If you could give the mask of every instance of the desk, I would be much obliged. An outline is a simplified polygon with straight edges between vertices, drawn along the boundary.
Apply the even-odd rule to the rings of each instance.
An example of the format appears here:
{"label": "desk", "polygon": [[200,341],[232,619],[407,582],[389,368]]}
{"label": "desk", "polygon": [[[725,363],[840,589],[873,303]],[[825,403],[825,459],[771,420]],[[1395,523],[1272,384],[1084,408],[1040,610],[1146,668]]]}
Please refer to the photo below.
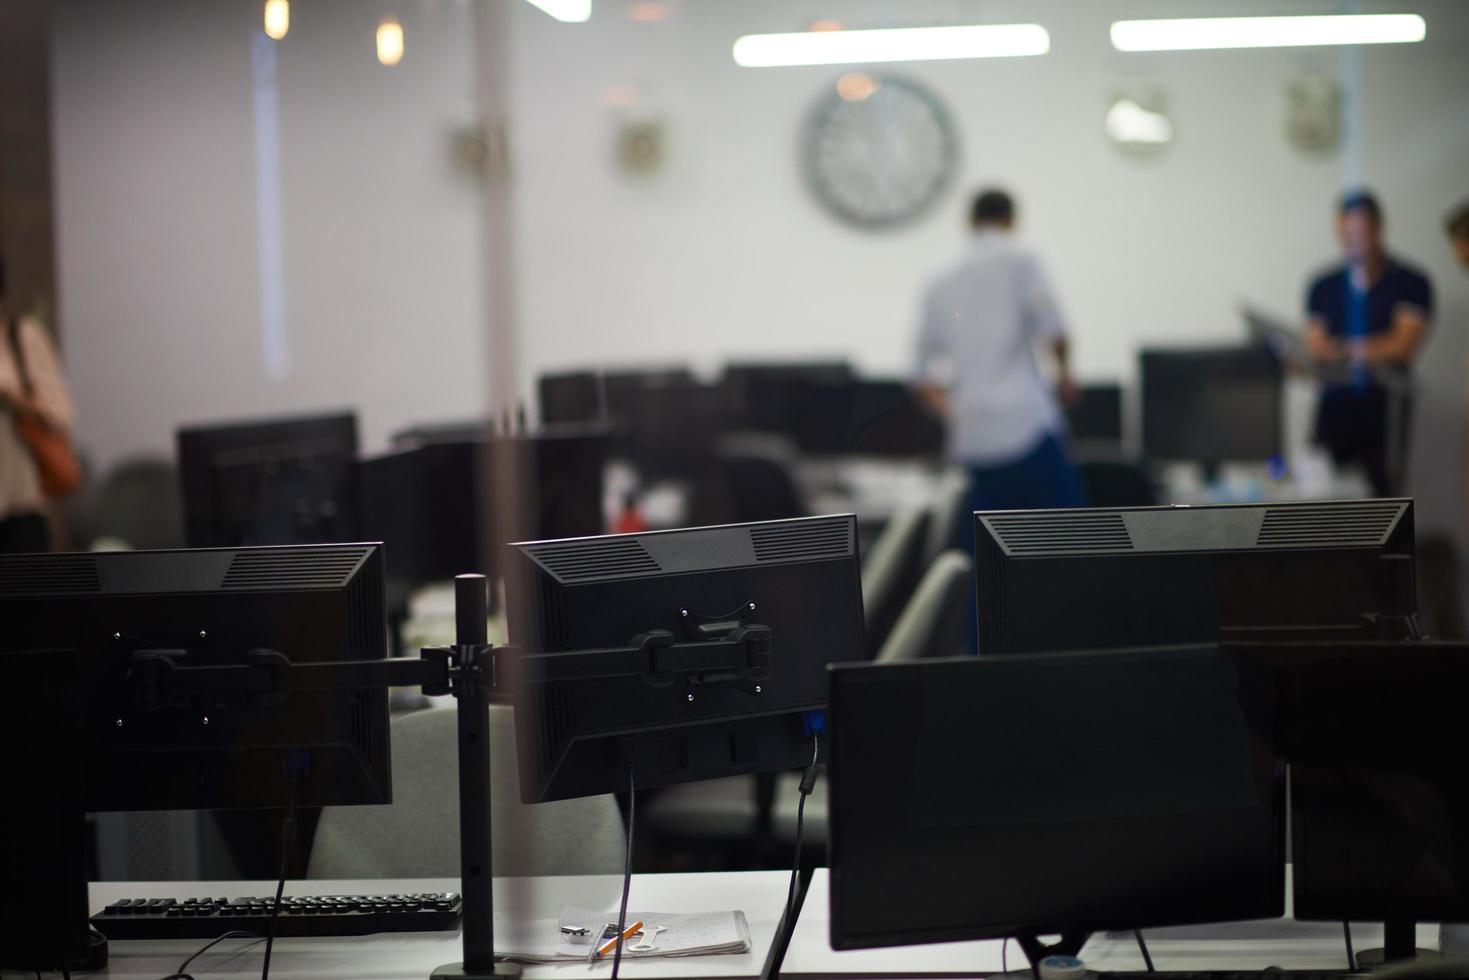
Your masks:
{"label": "desk", "polygon": [[[1288,918],[1147,930],[1144,934],[1157,969],[1162,971],[1256,969],[1277,966],[1287,969],[1346,969],[1343,934],[1340,924],[1298,922]],[[781,967],[781,978],[952,977],[997,974],[1002,966],[1002,942],[993,940],[833,952],[829,944],[829,873],[825,868],[814,871],[795,931]],[[1090,970],[1142,970],[1146,967],[1130,932],[1094,935],[1080,954]],[[1382,945],[1381,925],[1355,924],[1352,931],[1356,951]],[[1437,926],[1419,925],[1418,945],[1437,949]],[[1007,954],[1011,971],[1026,968],[1024,953],[1012,941]]]}
{"label": "desk", "polygon": [[[758,978],[766,968],[785,903],[789,872],[768,872],[634,875],[628,907],[632,910],[689,912],[739,909],[746,913],[753,949],[747,954],[622,961],[621,975],[633,980],[666,980]],[[445,932],[381,934],[360,937],[276,939],[271,962],[272,980],[346,978],[361,980],[425,980],[435,967],[462,959],[458,930]],[[557,916],[566,904],[610,911],[615,918],[622,880],[619,875],[496,879],[496,918],[518,914],[544,918]],[[185,958],[205,944],[201,940],[112,941],[107,971],[89,976],[154,980],[172,973]],[[89,887],[92,912],[124,897],[184,897],[202,895],[273,895],[275,882],[95,882]],[[370,894],[460,890],[457,878],[349,881],[310,880],[286,883],[286,894]],[[227,941],[194,962],[189,971],[196,979],[259,976],[262,946],[239,951],[249,940]],[[595,968],[579,963],[523,966],[525,980],[577,980],[610,976],[610,959]]]}

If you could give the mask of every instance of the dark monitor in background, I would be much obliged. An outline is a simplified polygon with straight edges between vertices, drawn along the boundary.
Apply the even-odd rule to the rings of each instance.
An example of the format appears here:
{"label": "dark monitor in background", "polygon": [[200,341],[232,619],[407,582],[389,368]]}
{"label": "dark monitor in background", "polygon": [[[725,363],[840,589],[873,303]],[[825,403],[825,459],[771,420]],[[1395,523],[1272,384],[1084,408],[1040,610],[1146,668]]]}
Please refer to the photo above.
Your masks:
{"label": "dark monitor in background", "polygon": [[695,481],[706,477],[715,461],[720,440],[727,428],[721,390],[714,386],[691,380],[663,383],[627,390],[618,394],[619,414],[614,421],[615,431],[611,454],[633,463],[646,483],[664,480]]}
{"label": "dark monitor in background", "polygon": [[865,379],[846,382],[803,382],[790,393],[796,402],[791,419],[798,449],[813,455],[935,459],[941,455],[945,441],[945,425],[921,406],[909,383],[899,380]]}
{"label": "dark monitor in background", "polygon": [[1041,934],[1059,933],[1075,947],[1089,931],[1277,917],[1284,912],[1283,788],[1272,745],[1270,691],[1215,645],[1137,650],[833,666],[830,673],[829,739],[831,944],[838,949],[1007,937],[1033,942]]}
{"label": "dark monitor in background", "polygon": [[[672,650],[668,664],[698,662],[707,666],[693,676],[649,665],[643,675],[533,681],[518,686],[515,716],[523,801],[534,802],[626,790],[629,761],[639,787],[800,767],[810,763],[813,747],[809,713],[825,707],[825,664],[862,657],[863,623],[855,518],[842,516],[569,540],[519,543],[508,548],[509,627],[512,645],[529,654],[636,648],[650,631],[668,631],[670,641],[723,644],[724,650]],[[768,628],[768,646],[730,651],[750,639],[755,626]],[[719,657],[735,657],[737,670]]]}
{"label": "dark monitor in background", "polygon": [[1123,438],[1123,392],[1121,384],[1108,384],[1088,384],[1081,386],[1078,403],[1066,407],[1065,412],[1072,440],[1081,447],[1120,448]]}
{"label": "dark monitor in background", "polygon": [[455,575],[472,572],[493,573],[487,562],[489,506],[485,489],[484,440],[461,442],[431,442],[363,459],[359,467],[362,532],[365,538],[383,543],[388,557],[387,586],[390,612],[404,612],[411,591],[425,584],[452,579]]}
{"label": "dark monitor in background", "polygon": [[796,427],[810,385],[829,386],[850,385],[856,381],[855,373],[846,361],[799,361],[756,363],[733,363],[726,366],[720,380],[731,429],[781,433],[796,438]]}
{"label": "dark monitor in background", "polygon": [[1191,349],[1146,349],[1140,352],[1140,375],[1143,455],[1154,461],[1197,461],[1209,471],[1226,461],[1269,461],[1282,453],[1282,373],[1279,359],[1264,345]]}
{"label": "dark monitor in background", "polygon": [[976,513],[979,653],[983,655],[1250,639],[1398,639],[1418,636],[1412,499]]}
{"label": "dark monitor in background", "polygon": [[301,544],[350,541],[358,537],[355,469],[358,446],[356,419],[352,414],[329,415],[186,427],[176,431],[176,442],[187,542],[193,547],[226,547]]}
{"label": "dark monitor in background", "polygon": [[555,538],[588,536],[602,533],[606,528],[603,493],[605,470],[612,440],[604,425],[546,425],[536,432],[494,439],[490,466],[496,474],[509,465],[521,478],[522,518],[515,521],[516,537]]}
{"label": "dark monitor in background", "polygon": [[606,418],[607,412],[604,400],[601,375],[593,370],[541,375],[537,382],[537,389],[540,421],[545,424],[591,422]]}
{"label": "dark monitor in background", "polygon": [[1463,700],[1469,685],[1469,645],[1442,643],[1330,643],[1241,644],[1230,649],[1272,675],[1280,703],[1279,750],[1290,767],[1292,820],[1294,916],[1317,921],[1385,921],[1388,958],[1410,957],[1416,944],[1413,922],[1469,922],[1469,785],[1463,778]]}
{"label": "dark monitor in background", "polygon": [[259,651],[275,651],[299,662],[381,659],[384,655],[382,554],[374,544],[273,548],[0,556],[0,684],[10,697],[0,717],[0,737],[10,749],[0,758],[0,783],[25,789],[27,804],[9,815],[10,844],[3,849],[0,950],[4,964],[59,969],[63,949],[74,962],[106,952],[88,941],[83,835],[85,811],[313,806],[391,802],[386,690],[296,692],[283,697],[211,696],[169,698],[152,705],[138,696],[133,656],[144,651],[200,666],[244,666]]}

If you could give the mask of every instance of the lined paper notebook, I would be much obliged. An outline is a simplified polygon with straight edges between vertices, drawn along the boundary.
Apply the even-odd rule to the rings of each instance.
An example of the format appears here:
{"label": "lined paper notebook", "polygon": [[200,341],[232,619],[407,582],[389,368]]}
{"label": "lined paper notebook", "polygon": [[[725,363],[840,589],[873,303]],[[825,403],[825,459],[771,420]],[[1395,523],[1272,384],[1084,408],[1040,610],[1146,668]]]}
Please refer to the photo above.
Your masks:
{"label": "lined paper notebook", "polygon": [[[630,910],[626,915],[629,923],[641,920],[644,924],[644,934],[632,938],[624,945],[623,958],[670,957],[745,953],[751,949],[750,931],[744,913],[740,911],[693,913],[638,912]],[[514,960],[533,963],[586,961],[590,950],[589,942],[575,943],[567,940],[560,928],[584,928],[595,936],[607,922],[615,920],[615,913],[595,912],[575,907],[565,907],[559,919],[519,919],[495,921],[495,948],[498,955]],[[645,942],[653,943],[652,950],[634,948]]]}

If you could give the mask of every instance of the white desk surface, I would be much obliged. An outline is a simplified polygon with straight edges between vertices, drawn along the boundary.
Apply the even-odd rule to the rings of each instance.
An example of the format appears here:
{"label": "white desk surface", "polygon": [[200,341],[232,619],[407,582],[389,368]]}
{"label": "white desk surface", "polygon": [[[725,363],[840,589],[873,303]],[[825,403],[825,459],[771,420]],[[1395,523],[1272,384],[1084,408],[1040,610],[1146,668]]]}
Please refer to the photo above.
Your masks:
{"label": "white desk surface", "polygon": [[[624,959],[620,973],[631,980],[688,980],[692,978],[758,978],[763,972],[772,949],[786,899],[790,872],[767,872],[633,875],[629,910],[680,912],[742,910],[748,921],[753,947],[747,954],[673,958]],[[462,960],[458,929],[444,932],[380,934],[356,937],[276,939],[271,960],[271,978],[387,980],[426,980],[434,967]],[[495,880],[495,915],[498,920],[518,914],[545,918],[557,916],[565,905],[610,910],[615,918],[622,880],[620,876],[570,876]],[[204,939],[156,941],[111,941],[107,971],[89,976],[151,980],[171,974],[186,957],[204,945]],[[89,889],[92,913],[124,897],[261,896],[274,894],[275,882],[212,882],[92,883]],[[353,881],[307,880],[286,883],[286,894],[381,894],[459,890],[459,879],[357,880]],[[250,940],[226,941],[194,962],[189,971],[196,979],[259,976],[263,945],[244,948]],[[610,960],[593,968],[584,963],[522,966],[526,980],[581,980],[610,976]]]}
{"label": "white desk surface", "polygon": [[[1341,924],[1300,922],[1282,919],[1145,930],[1144,935],[1158,971],[1260,969],[1275,965],[1284,969],[1346,969],[1345,946]],[[829,941],[829,873],[825,868],[815,870],[798,918],[797,927],[781,966],[781,978],[821,977],[830,978],[987,976],[1002,970],[1002,941],[993,940],[841,951],[832,951]],[[1143,970],[1145,966],[1131,933],[1095,934],[1080,954],[1090,970]],[[1353,924],[1354,947],[1358,951],[1382,945],[1381,925]],[[1028,967],[1018,943],[1009,943],[1007,964],[1012,972]],[[1437,926],[1419,925],[1419,946],[1437,948]]]}

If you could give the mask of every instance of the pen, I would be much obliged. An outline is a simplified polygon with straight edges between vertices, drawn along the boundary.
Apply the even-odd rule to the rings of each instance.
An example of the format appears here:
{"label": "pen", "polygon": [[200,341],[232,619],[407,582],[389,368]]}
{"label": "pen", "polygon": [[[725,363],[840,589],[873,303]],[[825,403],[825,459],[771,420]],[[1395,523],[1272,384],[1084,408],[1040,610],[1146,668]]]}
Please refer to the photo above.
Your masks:
{"label": "pen", "polygon": [[641,930],[644,923],[640,920],[630,925],[619,937],[618,935],[605,943],[597,950],[596,957],[599,958],[611,950],[619,943],[629,938]]}

